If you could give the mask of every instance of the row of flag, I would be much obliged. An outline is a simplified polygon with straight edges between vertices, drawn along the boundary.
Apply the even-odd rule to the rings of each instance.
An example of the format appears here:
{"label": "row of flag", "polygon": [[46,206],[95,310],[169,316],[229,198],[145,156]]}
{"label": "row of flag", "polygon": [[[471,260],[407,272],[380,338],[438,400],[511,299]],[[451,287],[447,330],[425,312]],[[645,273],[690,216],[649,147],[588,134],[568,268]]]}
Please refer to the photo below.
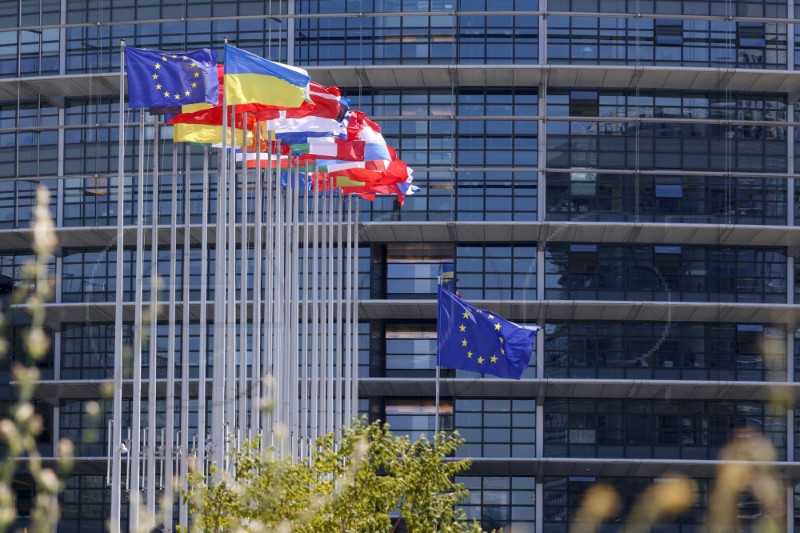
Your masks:
{"label": "row of flag", "polygon": [[[354,109],[338,89],[313,82],[304,69],[270,61],[226,44],[224,64],[217,64],[216,54],[208,49],[178,54],[127,47],[125,53],[130,108],[149,108],[151,113],[165,115],[174,127],[174,141],[220,146],[225,117],[235,132],[228,145],[237,147],[237,158],[250,167],[258,166],[257,157],[262,154],[260,164],[284,167],[297,164],[307,165],[314,170],[302,176],[303,183],[321,190],[335,190],[373,200],[377,194],[396,194],[402,206],[404,197],[418,190],[412,183],[412,172],[382,136],[380,127],[362,112]],[[438,327],[437,365],[520,380],[532,357],[538,326],[522,327],[464,301],[444,284],[439,287],[437,319]],[[453,284],[452,268],[442,276],[443,282]]]}
{"label": "row of flag", "polygon": [[222,146],[224,117],[233,129],[229,130],[228,145],[237,148],[237,159],[250,167],[260,166],[288,167],[299,163],[309,170],[303,181],[319,189],[358,195],[372,201],[378,194],[396,195],[402,206],[406,196],[419,190],[412,183],[412,171],[386,142],[379,126],[362,112],[351,108],[350,103],[336,87],[327,87],[312,81],[305,69],[271,61],[230,45],[225,44],[223,64],[218,64],[216,54],[208,48],[180,54],[126,47],[125,52],[129,108],[149,108],[151,113],[165,115],[167,123],[174,126],[174,142]]}

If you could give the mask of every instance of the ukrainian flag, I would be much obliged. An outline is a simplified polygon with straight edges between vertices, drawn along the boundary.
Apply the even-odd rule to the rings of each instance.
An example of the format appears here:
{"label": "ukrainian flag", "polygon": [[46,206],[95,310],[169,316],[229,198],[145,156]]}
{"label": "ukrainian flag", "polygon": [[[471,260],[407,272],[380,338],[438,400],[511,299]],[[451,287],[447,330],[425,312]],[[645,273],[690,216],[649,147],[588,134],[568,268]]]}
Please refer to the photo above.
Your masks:
{"label": "ukrainian flag", "polygon": [[310,76],[304,69],[270,61],[230,45],[225,45],[224,66],[224,81],[227,104],[232,105],[255,103],[277,107],[291,108],[298,107],[306,100]]}

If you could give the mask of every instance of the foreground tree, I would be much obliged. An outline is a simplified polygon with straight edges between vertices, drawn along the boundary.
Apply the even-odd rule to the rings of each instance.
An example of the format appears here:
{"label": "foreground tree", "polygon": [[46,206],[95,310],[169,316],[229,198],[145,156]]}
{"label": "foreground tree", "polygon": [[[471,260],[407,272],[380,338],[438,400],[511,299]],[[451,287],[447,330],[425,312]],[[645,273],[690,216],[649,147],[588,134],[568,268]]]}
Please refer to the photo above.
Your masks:
{"label": "foreground tree", "polygon": [[345,431],[338,443],[332,434],[320,439],[310,459],[296,464],[275,458],[271,451],[259,452],[254,441],[232,455],[233,476],[212,469],[209,480],[198,474],[191,475],[188,497],[194,519],[191,531],[217,532],[222,531],[289,531],[309,533],[392,532],[402,525],[409,532],[481,532],[479,525],[467,521],[465,512],[455,506],[468,496],[468,489],[453,480],[455,475],[469,468],[470,460],[448,460],[463,442],[457,435],[436,434],[431,442],[423,436],[413,443],[407,436],[393,436],[388,426],[379,422],[368,425],[359,422]]}

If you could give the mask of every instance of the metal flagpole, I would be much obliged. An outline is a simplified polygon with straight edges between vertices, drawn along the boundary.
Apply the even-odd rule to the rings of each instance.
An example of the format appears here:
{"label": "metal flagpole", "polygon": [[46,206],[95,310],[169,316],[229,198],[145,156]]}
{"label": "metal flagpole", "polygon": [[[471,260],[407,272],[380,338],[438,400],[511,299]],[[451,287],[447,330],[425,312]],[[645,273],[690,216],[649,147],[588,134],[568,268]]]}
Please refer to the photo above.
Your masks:
{"label": "metal flagpole", "polygon": [[[327,235],[326,226],[322,226],[320,233],[320,280],[320,328],[322,335],[320,350],[320,368],[319,372],[320,400],[319,406],[320,410],[319,428],[322,435],[326,434],[330,431],[327,414],[329,407],[327,403],[327,373],[329,338],[327,334],[327,307],[326,303],[327,293]],[[320,197],[321,211],[320,218],[322,224],[327,224],[327,198],[328,192],[326,183]]]}
{"label": "metal flagpole", "polygon": [[[265,250],[266,254],[265,329],[265,339],[263,345],[264,374],[270,374],[272,382],[263,395],[269,402],[269,409],[264,411],[263,419],[262,450],[271,445],[275,445],[274,438],[275,405],[274,398],[274,383],[278,380],[273,367],[274,329],[275,270],[276,260],[274,251],[275,233],[274,200],[273,173],[272,165],[273,159],[273,151],[272,147],[273,137],[271,133],[267,132],[268,141],[266,183],[266,243]],[[262,390],[266,387],[262,384]]]}
{"label": "metal flagpole", "polygon": [[[191,183],[192,179],[191,168],[191,148],[190,144],[185,144],[184,151],[185,158],[183,186],[184,196],[183,275],[181,335],[180,418],[180,439],[177,451],[178,465],[178,479],[182,481],[179,489],[184,490],[188,487],[187,481],[189,450],[189,380],[190,376],[189,365],[190,322],[189,303],[191,299],[190,286],[191,238]],[[179,524],[188,524],[188,504],[181,499],[179,509]],[[200,366],[204,365],[204,358],[200,357]],[[205,301],[201,299],[201,307],[205,306]],[[199,353],[204,355],[204,350],[200,348]],[[205,283],[205,278],[201,277],[201,283]],[[204,401],[197,404],[204,406]]]}
{"label": "metal flagpole", "polygon": [[309,268],[310,264],[309,257],[309,233],[310,229],[309,216],[309,166],[306,161],[304,168],[303,199],[303,220],[302,275],[302,296],[300,300],[302,307],[302,315],[300,321],[301,329],[301,345],[300,352],[301,362],[300,369],[301,388],[300,393],[301,403],[300,432],[302,440],[299,458],[304,460],[309,454],[309,384],[309,340],[309,330],[308,326],[309,316]]}
{"label": "metal flagpole", "polygon": [[355,360],[350,369],[351,375],[352,399],[353,403],[351,407],[354,414],[358,415],[358,335],[359,313],[358,259],[359,243],[359,229],[358,225],[360,209],[360,205],[357,198],[354,196],[355,210],[353,233],[354,266],[352,270],[353,276],[353,322],[352,326],[353,330],[351,341],[352,345],[351,349]]}
{"label": "metal flagpole", "polygon": [[239,348],[239,402],[237,443],[240,447],[248,434],[248,412],[247,405],[248,389],[247,385],[248,363],[248,338],[249,334],[247,305],[249,284],[248,279],[249,247],[248,224],[249,206],[248,202],[249,188],[247,151],[247,113],[243,113],[242,121],[243,125],[243,161],[240,181],[241,189],[240,262],[241,260],[239,316],[240,327]]}
{"label": "metal flagpole", "polygon": [[273,375],[275,379],[273,383],[274,407],[274,420],[276,435],[275,449],[283,457],[285,440],[283,434],[285,423],[283,406],[284,372],[285,361],[283,355],[284,349],[285,307],[284,260],[284,234],[285,226],[283,204],[284,191],[280,182],[280,151],[276,151],[275,166],[275,200],[274,204],[276,225],[275,238],[275,303],[273,319],[275,325],[274,340],[274,349],[271,353],[273,365]]}
{"label": "metal flagpole", "polygon": [[[434,433],[439,432],[439,417],[440,395],[440,368],[439,361],[440,357],[439,350],[439,340],[437,337],[437,346],[435,370],[435,426]],[[438,279],[438,285],[441,285],[443,281],[441,275]],[[438,320],[438,295],[437,297],[437,322]],[[437,289],[437,295],[438,293],[438,287]]]}
{"label": "metal flagpole", "polygon": [[357,358],[352,349],[352,322],[353,318],[352,307],[353,300],[352,267],[353,254],[352,243],[352,215],[353,195],[348,195],[345,199],[347,213],[345,223],[345,236],[344,281],[345,285],[344,300],[345,304],[344,337],[344,366],[342,374],[344,381],[344,425],[350,424],[354,415],[352,411],[351,366],[357,363]]}
{"label": "metal flagpole", "polygon": [[228,119],[227,92],[223,90],[222,137],[222,147],[220,151],[217,185],[217,210],[216,219],[214,315],[214,351],[213,362],[211,440],[206,446],[212,448],[213,455],[212,462],[216,463],[218,468],[223,468],[225,454],[224,421],[225,370],[226,326],[225,304],[226,300],[226,245],[225,230],[227,206],[226,197],[227,193]]}
{"label": "metal flagpole", "polygon": [[[170,256],[168,302],[168,330],[167,363],[166,416],[165,441],[161,443],[162,459],[163,468],[162,473],[164,494],[170,504],[165,506],[163,523],[165,531],[171,531],[173,508],[171,504],[173,495],[173,452],[176,440],[175,425],[175,339],[176,317],[177,249],[178,234],[177,229],[177,221],[178,207],[177,203],[178,191],[178,147],[173,141],[172,148],[173,153],[172,162],[173,167],[172,175],[170,211]],[[178,435],[181,429],[179,424]]]}
{"label": "metal flagpole", "polygon": [[337,195],[337,244],[336,267],[336,306],[335,339],[336,343],[335,390],[337,411],[336,416],[336,436],[338,441],[345,423],[344,413],[343,376],[343,295],[343,272],[344,268],[343,241],[343,210],[344,204],[343,195],[340,191]]}
{"label": "metal flagpole", "polygon": [[237,145],[235,121],[235,107],[231,105],[230,112],[233,123],[229,124],[230,136],[230,150],[228,178],[228,210],[226,219],[227,239],[226,294],[227,294],[225,306],[227,316],[226,323],[226,357],[225,372],[224,440],[223,444],[225,451],[223,459],[224,468],[227,472],[230,466],[229,453],[233,446],[232,437],[235,433],[237,419],[236,414],[236,366],[237,362],[236,337],[237,333],[236,284],[236,219],[237,215],[236,202],[236,158],[232,155]]}
{"label": "metal flagpole", "polygon": [[335,250],[334,235],[334,191],[331,182],[328,192],[329,209],[328,228],[328,247],[327,251],[328,277],[327,297],[328,301],[327,330],[328,360],[327,377],[327,402],[328,433],[336,430],[335,424],[334,371],[335,354],[334,309],[335,290],[334,283],[334,254]]}
{"label": "metal flagpole", "polygon": [[300,303],[299,292],[299,267],[300,263],[299,250],[300,232],[299,214],[300,168],[298,159],[294,173],[294,181],[291,185],[292,199],[292,228],[293,238],[291,243],[292,249],[292,271],[289,280],[291,287],[292,298],[291,335],[291,364],[290,399],[293,424],[292,457],[295,461],[299,456],[300,422],[299,395],[300,391],[299,382],[300,377],[299,340],[299,307]]}
{"label": "metal flagpole", "polygon": [[157,442],[157,369],[158,365],[157,356],[157,326],[158,288],[159,284],[158,271],[158,234],[159,200],[160,146],[159,142],[160,128],[159,119],[155,115],[153,129],[153,154],[152,197],[150,243],[151,256],[150,261],[150,274],[149,343],[147,443],[146,455],[147,465],[146,507],[149,517],[155,516],[156,508],[155,492],[156,464],[155,450]]}
{"label": "metal flagpole", "polygon": [[321,388],[320,379],[320,355],[319,322],[320,318],[318,293],[319,289],[319,226],[320,198],[319,181],[314,182],[312,214],[313,220],[313,233],[311,241],[311,258],[312,262],[311,271],[311,315],[311,396],[310,400],[311,422],[311,438],[312,444],[319,436],[320,410],[320,392]]}
{"label": "metal flagpole", "polygon": [[111,442],[112,468],[111,473],[111,509],[109,527],[111,533],[120,532],[122,477],[121,467],[122,459],[122,381],[124,361],[123,352],[123,315],[124,237],[124,197],[125,143],[125,40],[120,40],[120,49],[118,151],[116,253],[115,324],[114,351],[114,371],[113,378],[114,386],[112,414],[113,420]]}
{"label": "metal flagpole", "polygon": [[136,262],[134,313],[133,380],[132,416],[130,455],[130,499],[129,520],[131,529],[138,528],[139,522],[140,486],[141,421],[142,365],[142,305],[143,289],[141,281],[143,277],[144,263],[144,230],[143,226],[144,212],[144,110],[140,108],[139,119],[139,144],[137,197]]}
{"label": "metal flagpole", "polygon": [[[198,390],[197,394],[198,406],[198,423],[195,450],[198,466],[204,469],[206,461],[206,451],[208,430],[207,425],[207,410],[206,387],[208,356],[208,340],[207,336],[208,328],[207,320],[208,308],[208,268],[209,246],[208,237],[210,204],[209,147],[203,147],[203,164],[202,179],[203,189],[202,196],[200,266],[201,283],[200,288],[200,300],[199,333]],[[215,275],[215,285],[218,278]],[[213,383],[212,385],[212,399],[213,397]]]}
{"label": "metal flagpole", "polygon": [[252,404],[250,425],[252,432],[251,438],[260,434],[264,430],[261,426],[261,378],[262,374],[261,355],[261,344],[263,331],[262,324],[262,306],[263,298],[262,293],[263,237],[263,185],[261,171],[261,123],[257,119],[255,126],[256,166],[254,178],[254,249],[253,253],[254,267],[253,281],[254,285],[252,302],[253,314],[252,376],[250,386],[251,404]]}

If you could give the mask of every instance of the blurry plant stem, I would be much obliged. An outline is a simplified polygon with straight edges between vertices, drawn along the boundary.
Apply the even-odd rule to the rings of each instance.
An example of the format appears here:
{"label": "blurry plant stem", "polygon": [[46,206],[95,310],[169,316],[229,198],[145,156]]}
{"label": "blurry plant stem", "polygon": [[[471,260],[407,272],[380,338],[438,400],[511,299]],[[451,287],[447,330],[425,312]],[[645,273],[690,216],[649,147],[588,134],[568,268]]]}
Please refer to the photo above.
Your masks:
{"label": "blurry plant stem", "polygon": [[[35,364],[43,359],[49,351],[51,340],[45,331],[45,302],[52,296],[54,283],[48,272],[48,265],[57,244],[52,219],[49,212],[49,193],[46,187],[40,186],[37,190],[37,204],[34,211],[33,238],[34,263],[25,266],[23,279],[12,295],[11,304],[25,304],[32,323],[24,336],[23,350],[32,362],[31,367],[18,362],[13,365],[12,370],[17,389],[17,399],[11,410],[11,418],[0,421],[0,436],[7,444],[8,454],[0,466],[0,530],[6,530],[16,518],[17,512],[13,500],[9,497],[20,458],[27,457],[26,465],[34,481],[35,491],[28,529],[30,533],[51,533],[59,518],[58,494],[62,488],[62,483],[54,469],[44,467],[37,446],[36,437],[42,432],[42,418],[35,413],[33,398],[40,374]],[[72,463],[72,447],[61,442],[58,447],[60,472],[65,472]],[[0,348],[3,356],[7,356],[7,340],[3,339]],[[1,316],[2,325],[7,327],[6,318]]]}

